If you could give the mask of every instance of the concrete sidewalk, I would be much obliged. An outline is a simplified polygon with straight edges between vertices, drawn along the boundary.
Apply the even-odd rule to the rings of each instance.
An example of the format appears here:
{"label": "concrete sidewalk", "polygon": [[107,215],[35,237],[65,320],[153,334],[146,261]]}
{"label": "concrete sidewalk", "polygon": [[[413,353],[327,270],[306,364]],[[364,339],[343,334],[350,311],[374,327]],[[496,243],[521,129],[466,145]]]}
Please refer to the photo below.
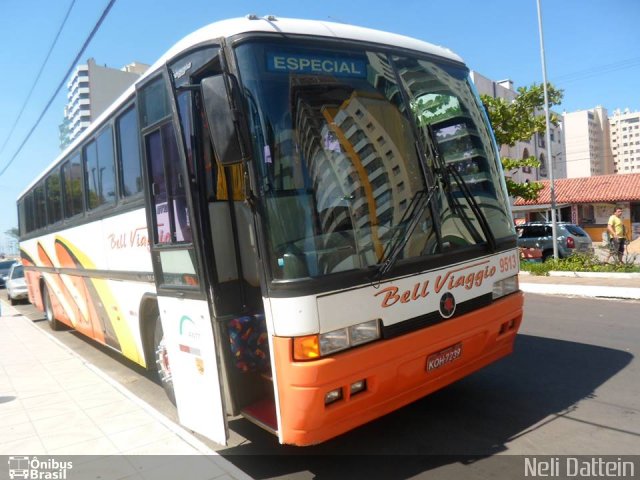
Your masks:
{"label": "concrete sidewalk", "polygon": [[[201,442],[187,431],[162,415],[42,330],[3,301],[0,319],[0,455],[39,455],[41,460],[43,455],[96,455],[97,457],[84,457],[86,462],[91,458],[95,464],[83,464],[83,468],[74,466],[74,473],[83,472],[82,478],[123,479],[158,478],[180,478],[189,471],[189,478],[193,470],[182,465],[182,474],[176,470],[176,455],[197,456],[197,463],[192,456],[188,458],[187,467],[198,463],[196,479],[250,479],[247,475]],[[6,467],[0,466],[0,479],[6,471]],[[97,475],[89,477],[83,475],[92,472]],[[106,455],[120,456],[110,459]]]}
{"label": "concrete sidewalk", "polygon": [[557,272],[550,272],[550,276],[539,276],[531,275],[526,272],[521,272],[519,276],[519,282],[521,290],[529,293],[577,296],[599,298],[610,298],[640,300],[640,273],[635,273],[630,274],[620,273]]}

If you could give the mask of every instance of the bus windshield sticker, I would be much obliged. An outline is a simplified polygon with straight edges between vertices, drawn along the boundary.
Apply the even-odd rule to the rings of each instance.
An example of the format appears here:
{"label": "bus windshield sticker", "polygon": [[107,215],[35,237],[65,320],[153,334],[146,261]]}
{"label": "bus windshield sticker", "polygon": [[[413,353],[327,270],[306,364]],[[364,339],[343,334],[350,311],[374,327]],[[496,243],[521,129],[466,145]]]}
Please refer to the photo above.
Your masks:
{"label": "bus windshield sticker", "polygon": [[318,75],[329,75],[339,77],[366,78],[366,61],[362,59],[333,57],[328,56],[314,55],[278,53],[267,52],[267,67],[269,71],[281,73],[292,73]]}

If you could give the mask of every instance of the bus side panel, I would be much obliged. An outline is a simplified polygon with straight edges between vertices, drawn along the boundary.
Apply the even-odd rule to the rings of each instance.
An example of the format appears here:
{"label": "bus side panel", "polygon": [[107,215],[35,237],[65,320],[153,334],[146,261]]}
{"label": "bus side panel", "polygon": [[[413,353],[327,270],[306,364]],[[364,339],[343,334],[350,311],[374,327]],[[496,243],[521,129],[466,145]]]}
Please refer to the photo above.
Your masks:
{"label": "bus side panel", "polygon": [[[72,324],[75,329],[101,343],[105,344],[105,338],[95,316],[92,311],[84,278],[79,276],[67,275],[59,275],[62,283],[58,285],[58,291],[61,298],[65,300],[65,305],[63,310],[68,314]],[[59,267],[73,270],[78,268],[79,265],[68,250],[61,238],[56,238],[54,242],[55,256]]]}
{"label": "bus side panel", "polygon": [[[522,318],[523,296],[518,292],[478,310],[449,320],[437,325],[391,339],[379,341],[316,361],[296,362],[292,360],[292,338],[274,337],[274,356],[276,364],[281,421],[281,437],[284,444],[313,445],[339,435],[419,399],[456,381],[510,353]],[[461,345],[461,356],[455,360],[428,372],[427,358],[454,345]],[[326,392],[342,387],[343,398],[327,406],[324,402]],[[349,386],[360,380],[366,380],[367,389],[353,396],[349,392]]]}
{"label": "bus side panel", "polygon": [[[146,365],[139,326],[138,310],[143,294],[155,292],[155,285],[151,283],[152,277],[151,259],[146,236],[146,221],[144,209],[140,209],[25,241],[21,245],[22,260],[25,265],[48,269],[40,272],[27,270],[30,300],[39,310],[44,311],[39,279],[44,278],[57,319],[99,342],[121,352],[128,358],[142,365]],[[148,277],[149,281],[112,280],[108,278],[111,271],[115,271],[120,275],[134,275],[139,272]],[[82,272],[83,276],[73,275],[74,270]],[[65,273],[53,273],[52,269],[61,270]]]}
{"label": "bus side panel", "polygon": [[[76,277],[51,273],[44,273],[43,276],[56,318],[71,326],[79,332],[98,341],[102,340],[94,335],[94,325],[87,311],[85,302],[86,294],[82,277]],[[51,268],[62,267],[68,267],[57,253],[58,251],[57,244],[54,248],[56,263],[47,254],[42,244],[38,242],[38,248],[41,265]]]}

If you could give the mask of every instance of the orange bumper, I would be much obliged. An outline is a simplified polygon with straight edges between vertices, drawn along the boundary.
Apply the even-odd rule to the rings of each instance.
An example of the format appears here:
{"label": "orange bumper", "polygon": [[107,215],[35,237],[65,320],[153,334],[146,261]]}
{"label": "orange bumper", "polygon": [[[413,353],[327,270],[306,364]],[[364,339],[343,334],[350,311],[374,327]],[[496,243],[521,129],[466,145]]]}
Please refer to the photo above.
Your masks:
{"label": "orange bumper", "polygon": [[[495,302],[489,306],[433,326],[388,340],[382,340],[320,360],[307,362],[294,362],[292,355],[292,338],[278,337],[274,338],[274,348],[281,418],[282,443],[302,446],[320,443],[382,416],[429,394],[511,353],[516,333],[521,323],[523,310],[523,294],[518,292]],[[427,371],[427,357],[457,344],[462,344],[462,353],[459,358],[434,370]],[[329,405],[324,404],[325,393],[340,387],[344,398]],[[365,379],[367,386],[366,390],[351,396],[348,389],[352,383]]]}

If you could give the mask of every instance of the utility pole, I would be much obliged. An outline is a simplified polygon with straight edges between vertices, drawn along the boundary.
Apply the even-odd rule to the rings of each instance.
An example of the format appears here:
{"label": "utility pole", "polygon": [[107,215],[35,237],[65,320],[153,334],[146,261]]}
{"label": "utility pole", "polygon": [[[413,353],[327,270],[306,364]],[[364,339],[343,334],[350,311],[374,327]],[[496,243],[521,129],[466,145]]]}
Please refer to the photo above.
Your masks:
{"label": "utility pole", "polygon": [[551,153],[550,126],[549,104],[547,86],[546,63],[544,46],[544,42],[542,22],[542,17],[540,0],[536,0],[537,6],[539,33],[542,69],[544,100],[544,106],[546,126],[546,149],[549,175],[550,187],[551,217],[552,225],[553,253],[554,259],[558,259],[557,232],[556,206],[553,163]]}

